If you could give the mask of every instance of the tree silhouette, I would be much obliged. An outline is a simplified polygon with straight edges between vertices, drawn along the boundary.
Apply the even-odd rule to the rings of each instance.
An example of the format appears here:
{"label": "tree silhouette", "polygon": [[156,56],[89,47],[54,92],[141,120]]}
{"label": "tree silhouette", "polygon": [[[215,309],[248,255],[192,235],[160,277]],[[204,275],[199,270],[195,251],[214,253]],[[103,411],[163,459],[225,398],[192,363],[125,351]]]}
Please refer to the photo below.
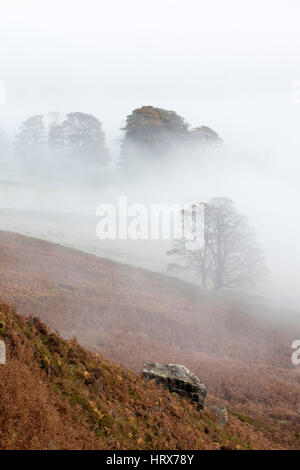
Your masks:
{"label": "tree silhouette", "polygon": [[265,270],[263,254],[256,240],[254,231],[250,226],[245,216],[241,214],[235,209],[233,201],[228,198],[212,198],[204,207],[203,245],[199,248],[191,249],[191,245],[187,245],[184,239],[175,240],[173,249],[168,254],[184,257],[188,267],[196,270],[201,273],[203,288],[210,286],[217,291],[224,289],[240,288],[254,285],[265,276]]}

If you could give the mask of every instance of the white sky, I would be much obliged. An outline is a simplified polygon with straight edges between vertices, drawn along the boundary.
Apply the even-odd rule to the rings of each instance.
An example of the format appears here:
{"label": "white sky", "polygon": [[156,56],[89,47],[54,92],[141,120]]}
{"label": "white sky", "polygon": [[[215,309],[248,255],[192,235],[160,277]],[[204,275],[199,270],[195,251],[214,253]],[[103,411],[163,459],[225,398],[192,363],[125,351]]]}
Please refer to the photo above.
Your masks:
{"label": "white sky", "polygon": [[0,14],[0,80],[5,80],[7,85],[7,105],[0,107],[0,125],[10,131],[14,130],[27,115],[58,110],[66,112],[79,110],[94,114],[102,121],[110,144],[116,140],[125,118],[134,108],[147,104],[175,110],[195,126],[207,123],[220,133],[232,150],[280,155],[286,142],[293,142],[299,151],[299,138],[294,138],[300,127],[300,106],[292,105],[292,82],[300,79],[300,36],[299,32],[300,0],[185,0],[29,0],[2,0]]}

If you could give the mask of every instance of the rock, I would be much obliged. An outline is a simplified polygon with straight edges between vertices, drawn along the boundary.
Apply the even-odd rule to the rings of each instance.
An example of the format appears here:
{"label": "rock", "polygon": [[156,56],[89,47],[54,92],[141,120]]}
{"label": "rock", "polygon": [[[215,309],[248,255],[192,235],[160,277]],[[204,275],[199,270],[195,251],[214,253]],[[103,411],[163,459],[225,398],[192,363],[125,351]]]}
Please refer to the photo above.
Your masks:
{"label": "rock", "polygon": [[227,423],[228,419],[228,415],[227,408],[225,407],[221,407],[216,405],[212,405],[214,406],[209,407],[209,411],[213,414],[217,416],[219,420],[218,423],[218,424],[223,425]]}
{"label": "rock", "polygon": [[207,392],[205,386],[192,372],[182,365],[176,365],[172,364],[162,365],[157,363],[149,362],[144,364],[142,372],[145,378],[149,380],[155,379],[157,384],[161,384],[171,392],[177,393],[181,396],[189,399],[197,404],[198,409],[203,409]]}

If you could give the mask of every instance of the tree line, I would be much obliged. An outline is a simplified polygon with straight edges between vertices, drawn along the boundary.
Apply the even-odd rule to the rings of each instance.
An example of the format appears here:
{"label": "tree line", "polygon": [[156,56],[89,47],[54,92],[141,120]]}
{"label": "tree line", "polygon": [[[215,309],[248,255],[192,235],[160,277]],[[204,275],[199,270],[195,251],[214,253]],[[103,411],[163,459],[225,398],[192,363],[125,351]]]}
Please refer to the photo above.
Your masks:
{"label": "tree line", "polygon": [[[2,155],[12,153],[16,158],[25,163],[42,164],[46,158],[57,161],[64,158],[81,168],[104,168],[111,160],[111,156],[106,144],[106,139],[100,120],[93,115],[80,112],[69,113],[65,116],[58,112],[53,112],[46,115],[37,115],[31,116],[23,122],[14,138],[12,144],[4,132],[0,130],[0,151]],[[206,126],[202,126],[191,129],[186,120],[175,112],[149,106],[144,106],[135,110],[127,116],[125,126],[121,128],[123,135],[118,166],[127,171],[133,170],[141,164],[159,162],[164,156],[173,152],[179,148],[184,148],[188,145],[197,147],[212,146],[218,146],[222,144],[222,140],[215,131]]]}

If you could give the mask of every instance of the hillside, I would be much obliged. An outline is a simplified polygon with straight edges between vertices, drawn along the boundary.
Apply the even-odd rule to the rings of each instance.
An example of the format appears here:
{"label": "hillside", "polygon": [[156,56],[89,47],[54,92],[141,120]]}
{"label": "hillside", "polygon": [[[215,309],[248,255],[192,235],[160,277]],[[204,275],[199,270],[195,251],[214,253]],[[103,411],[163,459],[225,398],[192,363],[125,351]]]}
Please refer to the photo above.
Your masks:
{"label": "hillside", "polygon": [[64,341],[58,334],[53,333],[37,318],[25,318],[16,314],[10,306],[0,303],[0,338],[7,344],[7,363],[0,366],[0,391],[1,403],[0,426],[0,449],[174,449],[266,449],[274,447],[263,434],[259,424],[252,422],[246,423],[242,418],[231,413],[227,424],[219,427],[209,412],[199,412],[194,405],[158,387],[152,383],[83,349],[75,340]]}
{"label": "hillside", "polygon": [[291,362],[291,343],[300,336],[300,332],[281,323],[264,319],[272,316],[272,311],[264,306],[254,305],[205,294],[195,287],[165,276],[106,260],[42,241],[6,232],[0,232],[0,296],[7,302],[11,302],[20,314],[38,316],[50,327],[58,331],[66,338],[75,337],[88,349],[137,372],[141,370],[143,362],[152,361],[184,364],[200,377],[207,387],[209,396],[232,409],[268,426],[273,444],[294,448],[300,445],[299,433],[300,425],[299,413],[300,383],[299,371]]}

